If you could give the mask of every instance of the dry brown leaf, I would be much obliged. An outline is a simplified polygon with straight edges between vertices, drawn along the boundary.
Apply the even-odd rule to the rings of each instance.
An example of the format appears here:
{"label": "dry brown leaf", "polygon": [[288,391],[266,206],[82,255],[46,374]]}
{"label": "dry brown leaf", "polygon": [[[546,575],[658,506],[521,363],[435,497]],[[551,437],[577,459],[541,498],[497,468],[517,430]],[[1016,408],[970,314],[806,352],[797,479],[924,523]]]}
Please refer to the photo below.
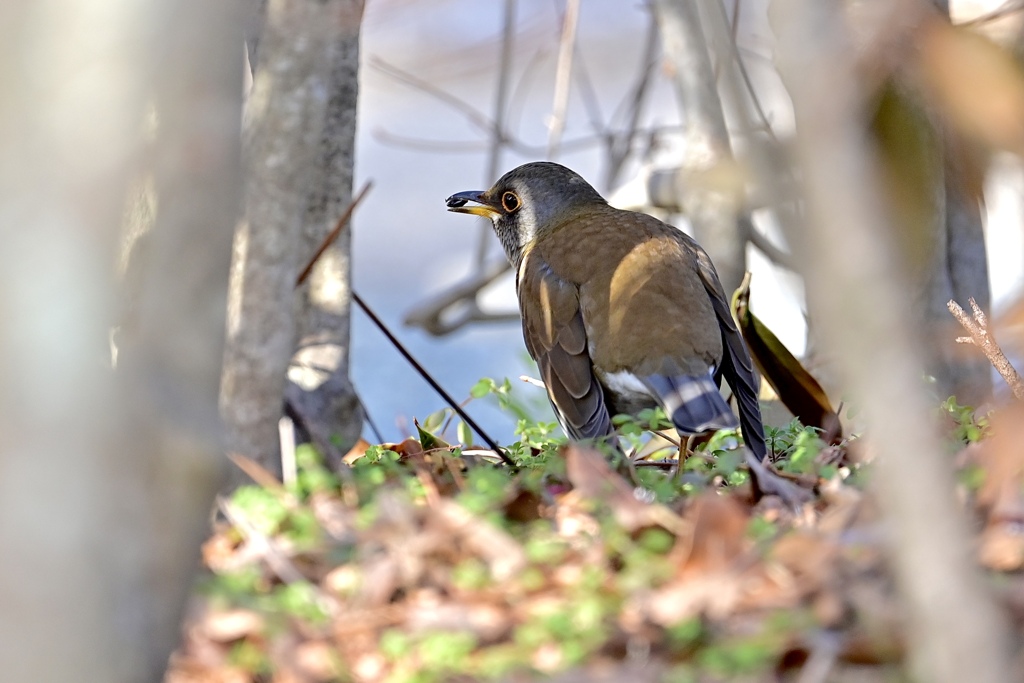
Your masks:
{"label": "dry brown leaf", "polygon": [[215,572],[224,571],[237,565],[235,559],[238,553],[241,542],[237,536],[229,531],[222,529],[205,541],[202,546],[202,558],[205,565]]}
{"label": "dry brown leaf", "polygon": [[356,534],[355,529],[356,511],[337,498],[327,493],[317,492],[312,495],[309,504],[319,525],[325,531],[336,540],[342,542],[354,542]]}
{"label": "dry brown leaf", "polygon": [[722,619],[732,613],[740,600],[742,587],[738,573],[724,571],[719,573],[707,573],[676,580],[651,593],[639,602],[639,608],[653,623],[665,626],[670,626],[701,615],[706,615],[713,619]]}
{"label": "dry brown leaf", "polygon": [[216,611],[207,613],[197,625],[198,631],[207,638],[216,642],[228,642],[238,640],[247,636],[260,634],[265,626],[265,621],[261,615],[251,610],[243,609],[235,609],[226,611]]}
{"label": "dry brown leaf", "polygon": [[498,581],[506,581],[512,578],[526,566],[527,560],[524,550],[514,538],[503,530],[478,517],[474,516],[460,504],[442,498],[432,510],[435,514],[433,518],[442,523],[452,535],[459,538],[467,550],[480,557],[487,563],[493,577]]}
{"label": "dry brown leaf", "polygon": [[979,553],[979,559],[983,566],[996,571],[1012,572],[1024,568],[1024,529],[1019,522],[1004,522],[990,522],[985,528],[980,538]]}
{"label": "dry brown leaf", "polygon": [[658,525],[677,534],[682,534],[687,527],[679,517],[663,506],[642,502],[635,497],[633,487],[611,468],[603,455],[593,449],[571,444],[563,447],[560,451],[565,460],[567,476],[576,491],[583,497],[598,500],[609,506],[617,522],[630,533],[643,528]]}
{"label": "dry brown leaf", "polygon": [[692,523],[692,540],[681,573],[687,575],[718,572],[727,569],[752,546],[746,534],[749,521],[749,514],[734,498],[710,491],[700,495],[687,509],[685,518]]}
{"label": "dry brown leaf", "polygon": [[306,680],[318,682],[334,681],[338,679],[338,654],[332,644],[321,640],[312,640],[297,644],[293,654],[293,664],[298,673]]}
{"label": "dry brown leaf", "polygon": [[991,435],[977,450],[977,463],[985,472],[984,482],[977,495],[978,504],[987,514],[991,522],[1006,520],[1024,522],[1024,434],[1024,403],[1013,403],[995,412],[990,419]]}
{"label": "dry brown leaf", "polygon": [[342,462],[348,465],[352,465],[357,460],[363,457],[371,445],[369,442],[362,438],[360,438],[356,443],[342,458]]}
{"label": "dry brown leaf", "polygon": [[679,544],[672,553],[680,562],[680,569],[676,578],[664,586],[639,599],[636,607],[655,623],[667,626],[704,613],[713,618],[723,618],[732,612],[740,602],[747,587],[743,575],[745,569],[738,560],[751,545],[746,536],[748,515],[745,509],[731,497],[708,492],[699,496],[686,510],[684,519],[693,526],[688,545]]}
{"label": "dry brown leaf", "polygon": [[801,593],[805,595],[818,590],[826,585],[834,572],[838,554],[836,544],[825,537],[805,532],[795,531],[780,537],[769,552],[769,560],[783,566],[793,578]]}

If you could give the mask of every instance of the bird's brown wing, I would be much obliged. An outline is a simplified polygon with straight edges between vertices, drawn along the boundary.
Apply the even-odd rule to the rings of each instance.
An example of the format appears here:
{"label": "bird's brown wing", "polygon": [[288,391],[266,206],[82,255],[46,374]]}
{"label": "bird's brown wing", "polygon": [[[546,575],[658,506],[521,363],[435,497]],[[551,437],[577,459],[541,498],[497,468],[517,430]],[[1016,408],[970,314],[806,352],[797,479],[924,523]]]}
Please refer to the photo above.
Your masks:
{"label": "bird's brown wing", "polygon": [[736,397],[744,439],[759,460],[763,460],[767,452],[763,424],[758,401],[759,383],[751,358],[733,317],[721,283],[709,256],[694,240],[682,235],[697,254],[699,274],[712,303],[722,333],[723,345],[723,356],[721,364],[716,373],[716,378],[723,375]]}
{"label": "bird's brown wing", "polygon": [[528,350],[537,363],[553,408],[565,432],[573,440],[604,437],[613,433],[610,417],[606,408],[602,389],[593,371],[577,287],[556,277],[542,261],[528,253],[524,258],[517,275],[517,283],[525,342]]}

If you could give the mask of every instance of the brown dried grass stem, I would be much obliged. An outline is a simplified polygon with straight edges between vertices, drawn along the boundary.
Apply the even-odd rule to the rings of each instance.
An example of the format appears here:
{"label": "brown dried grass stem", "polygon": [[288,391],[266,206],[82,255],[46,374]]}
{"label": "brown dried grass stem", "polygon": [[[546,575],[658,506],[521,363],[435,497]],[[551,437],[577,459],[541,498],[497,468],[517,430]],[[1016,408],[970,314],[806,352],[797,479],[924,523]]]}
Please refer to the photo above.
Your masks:
{"label": "brown dried grass stem", "polygon": [[956,338],[957,343],[975,345],[983,352],[993,366],[1008,384],[1016,399],[1024,401],[1024,385],[1019,374],[1009,361],[998,344],[988,330],[987,318],[972,296],[968,301],[973,311],[973,318],[969,316],[955,300],[950,300],[947,304],[948,309],[963,327],[969,332],[970,336]]}

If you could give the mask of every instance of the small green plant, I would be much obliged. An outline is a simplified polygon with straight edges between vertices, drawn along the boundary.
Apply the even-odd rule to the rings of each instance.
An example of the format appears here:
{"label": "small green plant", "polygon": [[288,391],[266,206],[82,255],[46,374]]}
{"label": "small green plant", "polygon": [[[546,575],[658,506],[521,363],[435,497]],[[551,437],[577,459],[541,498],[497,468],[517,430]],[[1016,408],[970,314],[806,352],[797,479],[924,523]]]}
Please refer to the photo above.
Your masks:
{"label": "small green plant", "polygon": [[818,456],[827,445],[821,438],[822,429],[804,425],[795,417],[788,425],[780,428],[766,427],[766,441],[772,455],[772,459],[781,470],[800,474],[809,473],[820,474],[816,460]]}
{"label": "small green plant", "polygon": [[988,435],[989,427],[989,419],[988,414],[979,416],[973,407],[959,405],[955,396],[949,396],[941,405],[940,409],[952,424],[952,437],[961,444],[971,444],[979,441]]}

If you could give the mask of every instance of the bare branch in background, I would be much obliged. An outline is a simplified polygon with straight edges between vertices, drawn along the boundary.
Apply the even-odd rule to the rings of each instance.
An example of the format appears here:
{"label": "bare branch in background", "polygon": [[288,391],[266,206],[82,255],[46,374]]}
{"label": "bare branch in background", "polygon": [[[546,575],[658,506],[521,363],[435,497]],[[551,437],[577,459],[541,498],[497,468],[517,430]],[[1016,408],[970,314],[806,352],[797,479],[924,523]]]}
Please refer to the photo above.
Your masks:
{"label": "bare branch in background", "polygon": [[731,146],[697,4],[686,0],[654,0],[653,5],[660,27],[665,56],[670,66],[684,125],[684,159],[678,181],[680,202],[694,229],[695,236],[712,258],[726,291],[733,291],[740,283],[745,267],[745,252],[746,240],[737,217],[736,198],[733,193],[705,184],[690,182],[694,171],[706,171],[731,160]]}
{"label": "bare branch in background", "polygon": [[[816,0],[779,0],[773,7],[773,23],[778,40],[778,65],[793,101],[799,128],[796,151],[806,190],[807,222],[788,222],[792,244],[805,271],[809,304],[829,347],[837,353],[849,388],[861,400],[875,458],[874,486],[889,526],[889,546],[895,572],[910,614],[910,661],[915,678],[940,683],[998,683],[1010,672],[1008,629],[971,558],[968,528],[954,496],[954,475],[933,431],[920,381],[922,370],[911,321],[915,317],[901,293],[908,286],[884,240],[891,229],[865,131],[865,102],[851,58],[850,38],[837,5]],[[913,11],[909,2],[902,3],[903,11]]]}
{"label": "bare branch in background", "polygon": [[506,142],[504,130],[498,126],[495,122],[469,103],[437,86],[377,57],[369,59],[369,66],[397,81],[428,94],[464,115],[467,120],[484,134],[497,136],[502,142]]}
{"label": "bare branch in background", "polygon": [[651,87],[660,49],[658,23],[652,12],[648,29],[644,40],[645,48],[635,83],[626,99],[627,110],[626,121],[623,132],[617,135],[611,134],[608,145],[604,187],[609,190],[614,188],[619,182],[625,163],[633,151],[633,147],[641,132],[641,120]]}
{"label": "bare branch in background", "polygon": [[549,134],[547,156],[549,160],[557,159],[562,135],[564,131],[569,99],[576,31],[578,24],[580,5],[580,0],[567,0],[559,46],[553,105],[549,123]]}
{"label": "bare branch in background", "polygon": [[978,26],[1001,19],[1012,14],[1024,11],[1024,3],[1019,0],[1007,0],[1002,6],[987,13],[969,20],[957,24],[965,27]]}
{"label": "bare branch in background", "polygon": [[[725,43],[729,50],[729,55],[738,72],[742,79],[749,103],[753,108],[761,125],[760,129],[773,141],[778,141],[754,87],[742,55],[736,40],[737,36],[740,2],[737,0],[734,5],[734,14],[729,33],[728,40],[720,41],[712,41],[716,48],[720,47],[720,43]],[[704,4],[711,4],[710,12],[717,12],[719,17],[711,17],[709,21],[727,20],[724,6],[720,0],[714,0]],[[721,58],[725,55],[719,55],[723,64],[727,61]],[[737,101],[735,106],[741,106],[741,102]]]}
{"label": "bare branch in background", "polygon": [[[489,186],[500,175],[502,152],[510,137],[507,131],[508,105],[516,29],[516,0],[505,0],[503,9],[501,46],[495,95],[492,115],[494,123],[490,132],[484,184]],[[492,231],[488,225],[480,224],[474,266],[477,275],[484,270],[490,245],[493,243]]]}
{"label": "bare branch in background", "polygon": [[510,270],[507,260],[493,262],[482,271],[419,304],[406,315],[404,322],[408,325],[420,327],[429,333],[438,336],[443,336],[457,330],[471,322],[498,322],[517,321],[520,317],[518,311],[505,313],[488,313],[481,310],[477,304],[477,296],[480,291]]}
{"label": "bare branch in background", "polygon": [[1019,374],[1008,360],[988,329],[987,318],[983,310],[972,297],[969,301],[973,312],[973,320],[956,301],[950,300],[947,305],[950,312],[968,332],[970,336],[956,338],[958,343],[975,345],[982,351],[991,364],[999,373],[1007,383],[1017,400],[1024,400],[1024,385]]}

